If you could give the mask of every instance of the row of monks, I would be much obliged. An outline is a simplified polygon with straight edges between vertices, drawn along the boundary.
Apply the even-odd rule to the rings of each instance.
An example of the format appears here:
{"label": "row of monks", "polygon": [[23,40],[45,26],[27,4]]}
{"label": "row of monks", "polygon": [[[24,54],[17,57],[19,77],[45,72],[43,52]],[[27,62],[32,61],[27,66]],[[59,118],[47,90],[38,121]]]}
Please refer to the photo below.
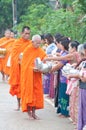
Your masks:
{"label": "row of monks", "polygon": [[[2,80],[6,80],[6,78],[7,78],[9,85],[10,83],[10,88],[9,93],[13,96],[17,95],[16,96],[17,98],[18,108],[15,110],[20,110],[20,107],[22,107],[22,111],[24,112],[28,112],[28,114],[31,118],[36,119],[37,119],[37,116],[35,114],[35,109],[39,109],[43,108],[43,97],[42,80],[41,74],[40,72],[38,73],[34,72],[35,73],[34,76],[35,77],[33,81],[33,73],[34,64],[34,60],[38,55],[38,57],[40,56],[42,60],[42,57],[46,56],[46,53],[40,48],[39,48],[41,41],[41,36],[38,35],[38,38],[34,38],[33,36],[33,40],[34,41],[30,40],[30,29],[28,26],[24,26],[22,29],[21,35],[20,38],[16,39],[15,40],[14,36],[10,30],[6,30],[4,35],[5,36],[0,39],[0,48],[5,50],[4,57],[1,53],[0,56],[0,71],[2,74]],[[26,62],[22,62],[20,66],[21,59],[19,59],[19,55],[24,52],[25,49],[28,49],[29,46],[29,51],[28,50],[25,56],[26,61],[25,59],[24,61]],[[23,75],[21,69],[22,68],[28,67],[26,66],[30,66],[27,72],[25,70]],[[33,90],[33,86],[38,90],[34,91]],[[21,75],[25,76],[23,77],[25,78],[21,78],[20,74]],[[27,60],[28,62],[30,61],[29,65],[27,64]],[[20,81],[22,80],[20,79],[26,79],[24,80]],[[27,53],[29,52],[29,55]],[[30,89],[31,91],[31,92],[29,91]],[[9,81],[8,79],[9,76]],[[36,80],[37,77],[37,82]],[[37,83],[34,82],[36,81]],[[22,89],[22,93],[21,91]],[[27,102],[28,100],[28,104]],[[32,114],[31,112],[32,110]],[[36,48],[38,49],[35,49]],[[35,53],[37,54],[34,54]],[[24,55],[23,56],[24,58]],[[29,57],[29,60],[28,58]],[[22,64],[23,63],[25,64]],[[26,81],[28,82],[25,82]],[[33,85],[34,84],[36,85]]]}

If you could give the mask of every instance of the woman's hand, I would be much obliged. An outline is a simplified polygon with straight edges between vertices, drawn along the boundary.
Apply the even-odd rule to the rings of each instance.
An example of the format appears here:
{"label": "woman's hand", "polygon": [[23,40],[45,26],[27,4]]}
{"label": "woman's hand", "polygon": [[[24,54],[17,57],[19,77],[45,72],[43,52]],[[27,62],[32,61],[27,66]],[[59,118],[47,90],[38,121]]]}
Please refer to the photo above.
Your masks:
{"label": "woman's hand", "polygon": [[47,61],[47,57],[45,57],[42,61],[45,63]]}
{"label": "woman's hand", "polygon": [[55,67],[51,67],[53,68],[49,71],[51,73],[56,71],[57,69]]}
{"label": "woman's hand", "polygon": [[82,82],[86,82],[86,75],[82,75],[81,77],[80,75],[80,78]]}
{"label": "woman's hand", "polygon": [[53,59],[50,57],[45,57],[43,60],[44,64],[46,61],[51,61]]}

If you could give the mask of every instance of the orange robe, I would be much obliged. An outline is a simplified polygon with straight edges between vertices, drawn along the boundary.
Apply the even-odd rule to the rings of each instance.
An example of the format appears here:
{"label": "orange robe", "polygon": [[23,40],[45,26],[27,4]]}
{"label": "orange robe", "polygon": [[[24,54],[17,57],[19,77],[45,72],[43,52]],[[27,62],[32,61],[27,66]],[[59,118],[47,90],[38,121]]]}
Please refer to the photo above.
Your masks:
{"label": "orange robe", "polygon": [[42,79],[42,77],[41,72],[35,72],[33,71],[34,65],[34,61],[37,57],[41,57],[39,58],[42,59],[46,56],[46,53],[40,48],[34,48],[33,45],[29,45],[31,46],[28,46],[25,50],[23,54],[23,56],[21,64],[21,103],[22,111],[25,112],[27,111],[27,107],[29,106],[33,107],[34,106],[37,108],[35,109],[40,109],[44,107],[43,94]]}
{"label": "orange robe", "polygon": [[12,50],[12,48],[14,44],[16,39],[10,39],[10,40],[5,43],[6,44],[3,43],[2,47],[6,49],[6,54],[4,58],[3,59],[3,72],[8,75],[10,75],[10,67],[7,66],[8,59]]}
{"label": "orange robe", "polygon": [[[0,39],[0,47],[1,49],[3,44],[4,46],[8,40],[9,42],[10,38],[3,37],[1,38]],[[0,58],[0,71],[3,71],[3,58]]]}
{"label": "orange robe", "polygon": [[7,41],[11,39],[9,38],[4,37],[0,38],[0,44],[2,44],[2,43]]}
{"label": "orange robe", "polygon": [[19,56],[21,52],[23,52],[26,47],[30,44],[31,44],[31,40],[24,40],[23,38],[19,38],[21,39],[16,40],[12,50],[11,56],[11,60],[10,75],[9,83],[10,85],[10,91],[9,91],[12,96],[16,95],[19,99],[20,97],[20,70],[21,70],[19,62]]}

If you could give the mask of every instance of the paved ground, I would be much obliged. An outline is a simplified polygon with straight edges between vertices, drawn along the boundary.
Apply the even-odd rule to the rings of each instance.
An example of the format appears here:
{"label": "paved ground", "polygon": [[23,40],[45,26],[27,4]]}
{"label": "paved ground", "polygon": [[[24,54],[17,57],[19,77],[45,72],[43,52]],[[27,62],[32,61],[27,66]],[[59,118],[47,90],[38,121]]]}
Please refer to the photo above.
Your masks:
{"label": "paved ground", "polygon": [[8,84],[1,81],[1,75],[0,77],[0,130],[73,130],[74,128],[74,126],[70,123],[69,119],[63,119],[58,117],[55,111],[55,108],[53,106],[53,102],[47,98],[45,98],[45,108],[42,110],[38,110],[37,113],[40,118],[40,120],[29,120],[28,117],[27,113],[23,113],[20,111],[14,111],[14,108],[16,108],[16,97],[12,97],[9,93],[9,86]]}

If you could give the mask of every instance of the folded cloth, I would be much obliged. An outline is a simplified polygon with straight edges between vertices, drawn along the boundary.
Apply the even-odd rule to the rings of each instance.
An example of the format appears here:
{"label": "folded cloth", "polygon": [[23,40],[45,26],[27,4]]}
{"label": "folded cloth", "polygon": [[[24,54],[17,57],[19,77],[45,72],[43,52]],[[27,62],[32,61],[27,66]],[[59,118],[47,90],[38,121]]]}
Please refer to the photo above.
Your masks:
{"label": "folded cloth", "polygon": [[68,63],[68,64],[65,65],[62,69],[62,75],[66,76],[70,74],[79,74],[79,70],[76,69]]}
{"label": "folded cloth", "polygon": [[68,79],[67,86],[66,94],[70,95],[74,88],[74,87],[78,87],[79,83],[79,80],[75,78],[71,78],[69,81]]}
{"label": "folded cloth", "polygon": [[9,67],[11,66],[11,54],[8,58],[6,66]]}

